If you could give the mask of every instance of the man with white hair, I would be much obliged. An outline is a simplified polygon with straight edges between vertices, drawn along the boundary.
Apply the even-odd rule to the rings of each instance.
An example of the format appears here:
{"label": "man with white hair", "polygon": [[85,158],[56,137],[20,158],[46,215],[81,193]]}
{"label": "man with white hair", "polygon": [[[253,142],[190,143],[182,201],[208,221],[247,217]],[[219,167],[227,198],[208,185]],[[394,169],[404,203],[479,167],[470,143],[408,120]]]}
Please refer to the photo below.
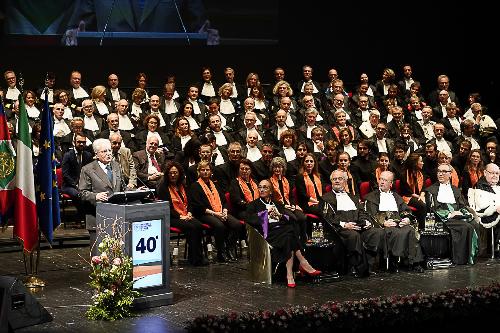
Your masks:
{"label": "man with white hair", "polygon": [[96,235],[96,202],[106,202],[109,196],[115,192],[119,192],[123,190],[122,184],[123,184],[120,166],[117,162],[112,160],[112,153],[111,144],[108,139],[98,139],[93,142],[93,148],[95,155],[94,161],[82,167],[78,186],[81,193],[81,200],[88,205],[85,207],[86,213],[86,227],[89,232],[91,250],[93,254],[97,254]]}
{"label": "man with white hair", "polygon": [[[369,271],[372,271],[374,259],[379,252],[383,251],[385,244],[385,234],[383,229],[379,228],[372,228],[371,220],[367,213],[359,206],[359,198],[356,196],[345,191],[345,187],[347,179],[347,175],[344,171],[336,170],[331,173],[330,179],[332,184],[332,191],[327,193],[322,197],[328,205],[327,221],[331,224],[332,231],[338,233],[347,251],[349,272],[356,277],[360,277],[367,276]],[[370,260],[367,262],[367,256],[368,252]]]}
{"label": "man with white hair", "polygon": [[[394,179],[394,174],[390,171],[385,171],[380,174],[378,190],[370,192],[365,198],[365,210],[373,219],[374,223],[374,227],[383,228],[386,236],[387,251],[386,255],[390,260],[390,270],[397,272],[400,260],[407,260],[410,268],[417,272],[423,272],[423,268],[420,265],[423,260],[423,253],[416,233],[416,229],[412,226],[410,210],[401,197],[401,196],[391,190]],[[414,226],[417,221],[413,221]]]}
{"label": "man with white hair", "polygon": [[485,166],[484,177],[480,178],[473,190],[469,190],[468,199],[470,207],[474,209],[480,219],[483,226],[487,228],[494,228],[494,238],[493,243],[496,248],[492,249],[498,251],[498,243],[500,235],[500,228],[498,223],[500,220],[500,186],[499,182],[500,174],[500,169],[498,165],[494,163],[490,163]]}
{"label": "man with white hair", "polygon": [[378,124],[379,124],[380,118],[380,113],[377,109],[373,109],[369,111],[369,116],[367,121],[363,121],[359,127],[359,132],[362,134],[360,135],[366,139],[369,139],[373,137],[376,133],[376,129]]}
{"label": "man with white hair", "polygon": [[425,202],[427,206],[427,211],[433,214],[444,223],[445,229],[450,231],[452,243],[452,261],[456,264],[473,264],[478,250],[478,237],[475,229],[480,229],[479,225],[472,220],[472,216],[466,202],[463,197],[460,189],[451,184],[451,176],[452,168],[450,164],[443,163],[438,165],[437,172],[438,181],[424,190],[425,194]]}

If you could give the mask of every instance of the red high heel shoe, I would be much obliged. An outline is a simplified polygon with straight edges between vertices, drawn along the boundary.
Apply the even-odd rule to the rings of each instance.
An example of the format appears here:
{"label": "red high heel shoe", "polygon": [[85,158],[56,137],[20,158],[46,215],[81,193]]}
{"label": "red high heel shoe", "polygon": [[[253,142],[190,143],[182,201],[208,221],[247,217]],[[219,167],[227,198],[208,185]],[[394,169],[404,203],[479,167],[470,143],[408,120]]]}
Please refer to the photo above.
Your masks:
{"label": "red high heel shoe", "polygon": [[318,270],[315,270],[311,272],[306,271],[300,264],[299,267],[299,271],[304,275],[315,276],[319,276],[322,272]]}
{"label": "red high heel shoe", "polygon": [[290,279],[289,281],[287,277],[287,287],[290,288],[295,288],[296,286],[295,280],[293,283],[288,282],[290,281]]}

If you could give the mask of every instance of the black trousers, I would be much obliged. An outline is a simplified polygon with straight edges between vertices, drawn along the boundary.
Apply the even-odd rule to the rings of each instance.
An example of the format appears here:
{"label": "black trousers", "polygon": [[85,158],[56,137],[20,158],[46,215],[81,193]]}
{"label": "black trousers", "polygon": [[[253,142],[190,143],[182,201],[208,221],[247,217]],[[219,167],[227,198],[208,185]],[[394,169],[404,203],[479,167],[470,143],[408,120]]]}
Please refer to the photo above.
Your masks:
{"label": "black trousers", "polygon": [[202,261],[203,257],[202,252],[202,242],[203,230],[202,223],[198,219],[194,218],[188,221],[177,218],[171,218],[171,226],[180,229],[186,236],[186,240],[188,244],[188,259],[190,263],[194,264],[198,264]]}

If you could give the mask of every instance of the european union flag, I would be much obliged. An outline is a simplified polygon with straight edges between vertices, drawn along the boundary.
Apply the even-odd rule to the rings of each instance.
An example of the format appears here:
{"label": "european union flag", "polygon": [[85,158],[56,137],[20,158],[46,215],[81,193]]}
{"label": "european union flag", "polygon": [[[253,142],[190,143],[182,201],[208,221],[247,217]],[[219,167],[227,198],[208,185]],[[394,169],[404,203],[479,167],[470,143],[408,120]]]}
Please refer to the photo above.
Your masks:
{"label": "european union flag", "polygon": [[56,173],[56,166],[54,138],[53,131],[53,120],[52,113],[48,105],[48,97],[46,92],[45,99],[44,109],[42,113],[41,126],[41,130],[38,161],[36,168],[37,207],[39,220],[39,226],[42,233],[49,242],[52,243],[53,237],[53,232],[60,224],[60,211],[58,187]]}

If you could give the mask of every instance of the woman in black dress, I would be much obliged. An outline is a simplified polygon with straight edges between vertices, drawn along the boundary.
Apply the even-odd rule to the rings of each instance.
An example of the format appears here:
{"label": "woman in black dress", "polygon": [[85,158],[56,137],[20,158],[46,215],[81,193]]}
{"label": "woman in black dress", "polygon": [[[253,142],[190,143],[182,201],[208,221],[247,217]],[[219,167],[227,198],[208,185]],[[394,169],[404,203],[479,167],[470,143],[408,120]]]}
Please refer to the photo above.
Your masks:
{"label": "woman in black dress", "polygon": [[186,236],[186,240],[188,243],[188,259],[190,263],[196,266],[207,265],[208,261],[202,256],[202,234],[203,230],[202,223],[197,219],[193,217],[190,205],[184,184],[184,171],[180,164],[176,162],[170,162],[163,171],[164,175],[160,181],[156,189],[159,199],[170,202],[170,225],[181,230]]}
{"label": "woman in black dress", "polygon": [[284,205],[274,201],[272,198],[272,184],[267,180],[262,180],[258,187],[260,198],[250,203],[247,208],[248,217],[247,222],[261,232],[266,240],[271,246],[271,257],[274,264],[286,263],[287,286],[291,288],[295,288],[295,282],[293,274],[293,261],[295,256],[299,261],[299,269],[302,274],[307,274],[311,276],[316,276],[322,273],[313,268],[302,254],[301,249],[301,245],[297,231],[289,220]]}

